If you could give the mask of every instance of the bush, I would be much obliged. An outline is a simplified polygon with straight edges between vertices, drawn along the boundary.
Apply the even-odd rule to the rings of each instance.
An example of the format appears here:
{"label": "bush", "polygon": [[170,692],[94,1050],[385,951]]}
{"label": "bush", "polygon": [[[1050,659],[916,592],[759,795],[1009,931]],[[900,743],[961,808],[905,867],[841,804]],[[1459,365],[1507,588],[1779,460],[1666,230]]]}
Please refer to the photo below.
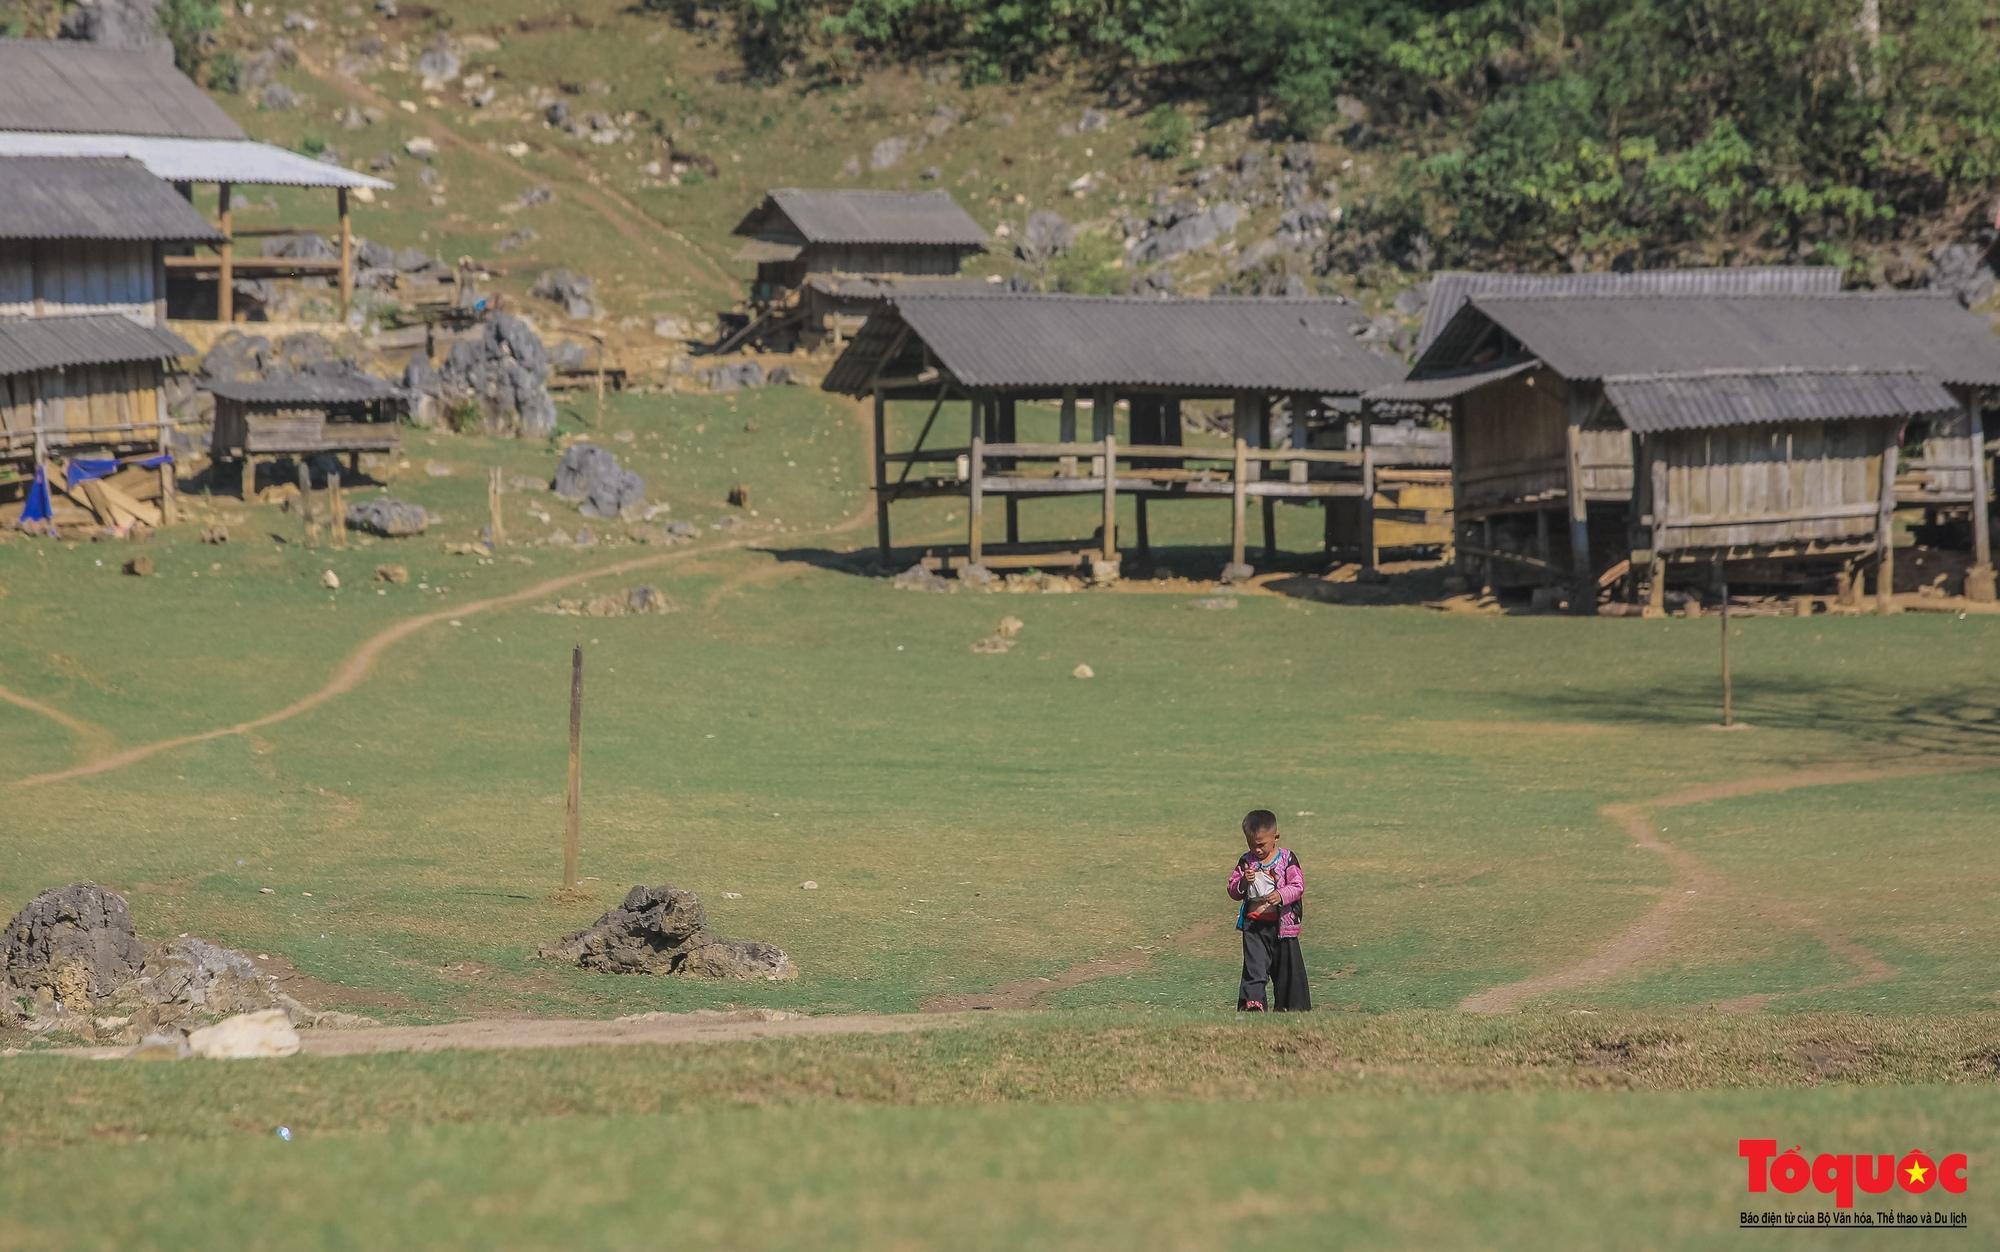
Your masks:
{"label": "bush", "polygon": [[221,27],[222,13],[219,0],[162,0],[156,11],[156,21],[173,48],[175,63],[180,70],[192,77],[197,76],[208,54],[214,32]]}
{"label": "bush", "polygon": [[230,94],[237,94],[241,91],[242,67],[240,59],[232,52],[225,51],[217,54],[209,61],[207,79],[209,89]]}
{"label": "bush", "polygon": [[455,402],[445,409],[446,426],[456,434],[477,434],[483,429],[484,415],[479,405],[475,400],[468,398]]}
{"label": "bush", "polygon": [[1139,154],[1161,161],[1173,160],[1185,155],[1189,149],[1193,134],[1193,125],[1186,116],[1172,105],[1161,104],[1147,114],[1143,123],[1143,136],[1137,148]]}

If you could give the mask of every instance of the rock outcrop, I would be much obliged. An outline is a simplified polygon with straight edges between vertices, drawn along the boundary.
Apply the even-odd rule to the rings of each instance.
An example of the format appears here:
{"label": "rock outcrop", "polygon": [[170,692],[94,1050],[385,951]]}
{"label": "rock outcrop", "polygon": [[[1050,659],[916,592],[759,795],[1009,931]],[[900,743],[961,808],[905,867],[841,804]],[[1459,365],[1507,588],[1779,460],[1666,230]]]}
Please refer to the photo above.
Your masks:
{"label": "rock outcrop", "polygon": [[718,938],[709,932],[703,905],[694,893],[665,884],[657,886],[634,886],[620,906],[607,911],[590,927],[540,949],[538,956],[600,972],[747,979],[785,980],[797,977],[797,967],[783,950],[766,943]]}

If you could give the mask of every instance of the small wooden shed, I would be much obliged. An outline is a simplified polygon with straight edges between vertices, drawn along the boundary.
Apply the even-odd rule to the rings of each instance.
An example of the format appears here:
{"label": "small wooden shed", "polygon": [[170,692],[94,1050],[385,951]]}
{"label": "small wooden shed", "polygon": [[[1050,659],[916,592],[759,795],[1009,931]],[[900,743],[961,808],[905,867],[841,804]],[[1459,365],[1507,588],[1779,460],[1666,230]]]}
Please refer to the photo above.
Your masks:
{"label": "small wooden shed", "polygon": [[214,465],[236,464],[243,499],[253,497],[257,460],[284,457],[302,459],[329,454],[347,457],[350,478],[359,478],[361,453],[390,453],[399,447],[398,422],[407,409],[404,393],[386,382],[361,374],[320,375],[291,373],[249,381],[215,380],[202,385],[216,397],[210,457]]}
{"label": "small wooden shed", "polygon": [[746,239],[735,258],[757,264],[750,293],[751,321],[722,347],[724,351],[746,341],[780,341],[794,336],[809,349],[829,337],[841,342],[896,294],[915,293],[958,278],[966,258],[986,249],[986,234],[946,191],[904,191],[779,189],[773,191],[737,225],[734,233]]}
{"label": "small wooden shed", "polygon": [[[1893,518],[1899,449],[1910,422],[1960,416],[1978,432],[1983,396],[2000,382],[2000,344],[1985,323],[1948,297],[1919,294],[1474,294],[1468,295],[1424,350],[1408,380],[1370,393],[1376,400],[1448,402],[1453,410],[1453,483],[1460,559],[1489,582],[1549,582],[1566,573],[1574,606],[1594,610],[1600,590],[1620,583],[1658,607],[1670,566],[1732,561],[1838,560],[1846,577],[1863,558],[1873,564],[1885,600],[1893,578]],[[1985,509],[1975,510],[1976,567],[1969,590],[1991,585]]]}
{"label": "small wooden shed", "polygon": [[[1265,549],[1274,549],[1273,507],[1279,502],[1373,501],[1376,458],[1373,449],[1310,447],[1316,425],[1346,422],[1337,406],[1397,376],[1401,368],[1357,338],[1365,323],[1353,306],[1332,300],[1256,299],[1169,300],[1048,295],[902,296],[870,318],[824,380],[826,389],[873,400],[879,547],[885,566],[892,560],[891,505],[899,500],[950,495],[968,500],[967,542],[927,556],[933,566],[1117,565],[1117,496],[1134,499],[1138,548],[1149,550],[1148,505],[1165,500],[1207,500],[1231,504],[1231,565],[1246,573],[1246,509],[1254,499],[1263,513]],[[1018,530],[1021,501],[1080,495],[1103,501],[1097,539],[1023,543]],[[1231,412],[1232,440],[1203,445],[1184,440],[1182,405],[1194,401],[1219,402]],[[1036,402],[1055,408],[1057,440],[1022,442],[1018,426],[1021,407]],[[931,440],[947,404],[963,402],[965,442]],[[891,433],[891,401],[918,402],[926,413],[919,428]],[[983,521],[989,495],[1005,504],[1005,541],[989,543]]]}

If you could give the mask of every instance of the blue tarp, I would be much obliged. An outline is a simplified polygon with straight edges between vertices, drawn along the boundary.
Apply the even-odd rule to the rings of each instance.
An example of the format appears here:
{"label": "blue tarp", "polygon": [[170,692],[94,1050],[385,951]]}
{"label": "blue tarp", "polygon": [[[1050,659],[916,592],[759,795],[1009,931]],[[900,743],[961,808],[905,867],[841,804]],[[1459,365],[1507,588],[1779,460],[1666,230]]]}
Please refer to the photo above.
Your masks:
{"label": "blue tarp", "polygon": [[171,454],[164,453],[135,461],[122,463],[114,459],[74,458],[67,463],[67,487],[73,489],[82,482],[107,477],[115,473],[126,464],[136,465],[142,468],[153,468],[173,462]]}
{"label": "blue tarp", "polygon": [[35,470],[34,480],[25,500],[18,522],[24,526],[34,523],[52,523],[52,505],[44,467],[38,465]]}

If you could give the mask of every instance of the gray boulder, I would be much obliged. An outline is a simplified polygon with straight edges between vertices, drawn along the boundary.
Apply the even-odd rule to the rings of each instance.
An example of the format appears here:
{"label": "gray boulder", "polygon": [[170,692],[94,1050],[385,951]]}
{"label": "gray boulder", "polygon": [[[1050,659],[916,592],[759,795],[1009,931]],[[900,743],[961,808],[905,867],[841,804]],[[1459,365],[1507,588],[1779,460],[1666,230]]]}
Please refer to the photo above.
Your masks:
{"label": "gray boulder", "polygon": [[158,1005],[177,1005],[205,1013],[226,1014],[266,1009],[275,1005],[272,987],[246,954],[187,935],[161,942],[147,954],[140,969],[136,992],[141,1002]]}
{"label": "gray boulder", "polygon": [[81,41],[124,50],[140,50],[167,46],[156,18],[157,0],[91,0],[63,14],[58,33],[62,39]]}
{"label": "gray boulder", "polygon": [[1017,247],[1018,256],[1031,264],[1044,264],[1068,251],[1074,245],[1075,231],[1062,215],[1047,209],[1030,214]]}
{"label": "gray boulder", "polygon": [[1947,243],[1934,248],[1930,254],[1931,270],[1925,285],[1931,289],[1951,292],[1966,308],[1982,303],[1992,296],[1996,285],[1994,272],[1987,259],[1987,250],[1970,243]]}
{"label": "gray boulder", "polygon": [[716,393],[730,393],[746,388],[762,386],[768,381],[763,365],[755,360],[747,360],[717,367],[703,372],[700,377]]}
{"label": "gray boulder", "polygon": [[433,90],[457,78],[461,69],[459,58],[441,38],[419,57],[416,67],[425,88]]}
{"label": "gray boulder", "polygon": [[145,953],[135,933],[124,898],[90,882],[80,882],[42,892],[26,905],[0,934],[0,1012],[8,1011],[17,995],[77,1011],[114,994],[136,975]]}
{"label": "gray boulder", "polygon": [[908,150],[909,145],[907,140],[901,137],[890,137],[877,142],[871,151],[868,168],[877,172],[888,170],[901,162]]}
{"label": "gray boulder", "polygon": [[1110,119],[1106,113],[1095,108],[1085,108],[1074,127],[1078,133],[1086,134],[1102,132],[1108,127]]}
{"label": "gray boulder", "polygon": [[619,906],[607,911],[591,926],[541,948],[537,956],[600,972],[726,978],[790,979],[798,976],[796,967],[784,951],[766,943],[716,938],[708,930],[704,908],[695,893],[664,884],[657,886],[634,886]]}
{"label": "gray boulder", "polygon": [[440,371],[443,399],[448,403],[473,402],[481,408],[483,426],[491,433],[515,434],[525,437],[544,437],[554,432],[557,414],[547,389],[550,364],[542,342],[524,320],[504,312],[491,318],[480,338],[456,343]]}
{"label": "gray boulder", "polygon": [[1164,229],[1147,236],[1139,242],[1132,255],[1136,263],[1145,264],[1170,260],[1212,246],[1234,230],[1242,218],[1242,210],[1232,202],[1222,202],[1188,216],[1180,216]]}
{"label": "gray boulder", "polygon": [[577,505],[579,511],[586,516],[601,518],[618,518],[627,510],[642,506],[645,501],[645,481],[637,473],[619,466],[615,455],[598,445],[581,443],[567,448],[558,466],[553,488],[556,495]]}
{"label": "gray boulder", "polygon": [[594,298],[594,280],[565,268],[559,268],[543,272],[531,290],[531,295],[561,305],[568,316],[578,319],[591,319],[600,316],[601,311]]}
{"label": "gray boulder", "polygon": [[430,514],[421,506],[383,497],[349,505],[345,520],[348,528],[389,538],[409,537],[422,534],[429,524]]}
{"label": "gray boulder", "polygon": [[296,92],[280,83],[270,83],[263,87],[256,97],[256,104],[259,109],[270,111],[288,111],[296,108],[301,104],[301,99]]}

